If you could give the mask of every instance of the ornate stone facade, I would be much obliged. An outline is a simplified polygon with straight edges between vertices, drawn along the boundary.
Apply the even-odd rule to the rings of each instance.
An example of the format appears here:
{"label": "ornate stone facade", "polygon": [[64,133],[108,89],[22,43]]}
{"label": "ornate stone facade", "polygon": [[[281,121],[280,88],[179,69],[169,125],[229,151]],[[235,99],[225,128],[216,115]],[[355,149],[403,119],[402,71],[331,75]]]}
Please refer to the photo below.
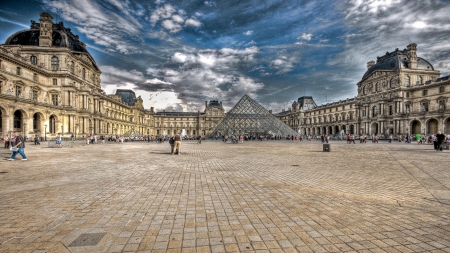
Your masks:
{"label": "ornate stone facade", "polygon": [[105,95],[100,86],[100,71],[91,55],[87,51],[84,44],[78,40],[78,36],[72,34],[70,29],[64,27],[63,23],[53,24],[51,15],[41,12],[40,23],[33,21],[29,30],[21,31],[10,36],[0,49],[0,131],[2,135],[14,131],[19,131],[29,136],[35,134],[51,137],[61,132],[66,135],[109,134],[122,134],[133,129],[142,133],[150,133],[151,123],[151,113],[143,109],[141,97],[135,99],[135,104],[131,106],[123,102],[120,96],[114,95]]}
{"label": "ornate stone facade", "polygon": [[354,98],[318,106],[302,102],[313,99],[309,97],[303,97],[292,104],[292,109],[276,114],[279,118],[303,135],[318,135],[323,134],[334,135],[338,133],[391,135],[408,134],[430,134],[435,133],[439,130],[450,134],[450,105],[449,101],[450,93],[450,76],[439,78],[440,72],[434,69],[432,65],[424,59],[416,56],[417,45],[413,43],[403,50],[396,50],[378,58],[377,63],[370,61],[367,65],[368,69],[361,81],[357,83],[358,95]]}
{"label": "ornate stone facade", "polygon": [[204,135],[213,130],[225,113],[221,103],[215,100],[205,103],[205,111],[193,113],[185,112],[155,112],[152,107],[149,111],[144,109],[142,98],[136,96],[132,90],[117,90],[116,95],[106,95],[100,87],[100,71],[91,55],[87,51],[84,44],[69,29],[64,27],[63,23],[53,24],[53,19],[48,13],[41,13],[40,22],[31,21],[30,29],[18,32],[10,36],[4,44],[0,46],[0,134],[3,135],[14,131],[18,131],[29,136],[36,134],[45,135],[51,138],[62,132],[65,136],[73,134],[76,136],[94,134],[125,134],[134,130],[144,135],[169,135],[183,130],[188,136]]}

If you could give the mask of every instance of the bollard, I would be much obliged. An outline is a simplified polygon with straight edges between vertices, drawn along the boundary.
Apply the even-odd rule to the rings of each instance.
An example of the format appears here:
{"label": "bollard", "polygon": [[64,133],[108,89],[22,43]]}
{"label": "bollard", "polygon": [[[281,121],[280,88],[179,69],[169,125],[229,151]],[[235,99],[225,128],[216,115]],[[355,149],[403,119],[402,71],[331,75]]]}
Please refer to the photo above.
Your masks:
{"label": "bollard", "polygon": [[323,152],[330,152],[330,144],[323,144]]}

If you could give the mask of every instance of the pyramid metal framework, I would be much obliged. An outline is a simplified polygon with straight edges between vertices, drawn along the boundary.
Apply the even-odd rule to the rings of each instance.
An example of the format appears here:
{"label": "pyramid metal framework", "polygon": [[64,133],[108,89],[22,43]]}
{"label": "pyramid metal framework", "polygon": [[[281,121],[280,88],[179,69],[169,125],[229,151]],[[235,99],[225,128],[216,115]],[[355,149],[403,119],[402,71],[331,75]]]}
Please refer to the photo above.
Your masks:
{"label": "pyramid metal framework", "polygon": [[211,136],[233,135],[254,134],[261,135],[259,134],[278,136],[298,135],[298,133],[296,132],[283,122],[247,95],[244,95],[240,100],[226,115],[211,134]]}

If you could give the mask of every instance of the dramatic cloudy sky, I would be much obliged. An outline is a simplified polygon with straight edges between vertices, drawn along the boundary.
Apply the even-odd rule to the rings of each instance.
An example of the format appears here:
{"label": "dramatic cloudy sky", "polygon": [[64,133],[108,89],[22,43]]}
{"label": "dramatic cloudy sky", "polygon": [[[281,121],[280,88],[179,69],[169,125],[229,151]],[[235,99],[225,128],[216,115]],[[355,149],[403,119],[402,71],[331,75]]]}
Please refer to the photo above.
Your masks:
{"label": "dramatic cloudy sky", "polygon": [[438,0],[238,0],[59,0],[0,0],[0,41],[4,42],[13,32],[29,28],[30,20],[38,21],[40,12],[48,12],[55,18],[54,22],[61,21],[84,41],[102,71],[102,86],[109,94],[119,87],[132,89],[143,98],[146,107],[154,106],[158,110],[196,111],[204,110],[204,100],[217,99],[228,109],[246,93],[268,108],[277,111],[289,107],[294,100],[303,95],[312,95],[318,104],[356,96],[356,84],[364,74],[367,62],[396,48],[403,49],[411,42],[418,43],[418,55],[428,60],[444,75],[450,75],[450,1]]}

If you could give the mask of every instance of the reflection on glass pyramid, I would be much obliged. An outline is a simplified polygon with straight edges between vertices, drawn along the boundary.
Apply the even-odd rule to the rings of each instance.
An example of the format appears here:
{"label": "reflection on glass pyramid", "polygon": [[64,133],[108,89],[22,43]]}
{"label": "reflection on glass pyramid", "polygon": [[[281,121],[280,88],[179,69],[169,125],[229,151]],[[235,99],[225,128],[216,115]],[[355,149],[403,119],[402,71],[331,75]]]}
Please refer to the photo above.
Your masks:
{"label": "reflection on glass pyramid", "polygon": [[234,135],[254,134],[258,135],[265,134],[263,135],[282,136],[295,135],[299,134],[292,129],[247,95],[244,95],[240,100],[226,115],[219,123],[215,130],[212,132],[211,136]]}

